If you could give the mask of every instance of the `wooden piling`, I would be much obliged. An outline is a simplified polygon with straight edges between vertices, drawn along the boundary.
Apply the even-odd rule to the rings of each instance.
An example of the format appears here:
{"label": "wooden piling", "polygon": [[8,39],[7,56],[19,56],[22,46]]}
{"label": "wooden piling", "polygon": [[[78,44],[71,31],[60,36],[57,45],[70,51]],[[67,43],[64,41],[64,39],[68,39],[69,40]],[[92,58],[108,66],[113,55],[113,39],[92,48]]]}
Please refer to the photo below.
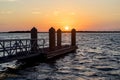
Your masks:
{"label": "wooden piling", "polygon": [[49,30],[49,49],[50,51],[54,51],[55,49],[55,30],[52,26]]}
{"label": "wooden piling", "polygon": [[71,46],[76,46],[76,30],[74,29],[72,29],[71,34]]}
{"label": "wooden piling", "polygon": [[61,34],[62,33],[61,29],[58,29],[57,32],[57,47],[60,48],[61,46],[61,37],[62,39]]}
{"label": "wooden piling", "polygon": [[37,30],[34,26],[31,30],[31,50],[32,52],[36,52],[37,50]]}

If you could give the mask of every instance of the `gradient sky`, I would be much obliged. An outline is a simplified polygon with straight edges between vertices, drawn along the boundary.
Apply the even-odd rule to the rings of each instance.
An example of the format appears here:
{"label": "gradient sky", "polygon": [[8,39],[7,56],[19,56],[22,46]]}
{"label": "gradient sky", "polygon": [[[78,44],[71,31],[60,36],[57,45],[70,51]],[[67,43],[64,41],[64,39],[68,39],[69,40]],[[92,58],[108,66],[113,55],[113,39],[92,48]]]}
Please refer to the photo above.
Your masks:
{"label": "gradient sky", "polygon": [[70,30],[71,28],[75,28],[78,30],[101,30],[119,30],[120,32],[120,0],[0,0],[0,31],[5,31],[24,30],[29,30],[34,26],[36,26],[37,27],[39,31],[48,31],[48,28],[53,27],[57,28],[55,29],[61,28],[63,31],[65,26],[70,26]]}

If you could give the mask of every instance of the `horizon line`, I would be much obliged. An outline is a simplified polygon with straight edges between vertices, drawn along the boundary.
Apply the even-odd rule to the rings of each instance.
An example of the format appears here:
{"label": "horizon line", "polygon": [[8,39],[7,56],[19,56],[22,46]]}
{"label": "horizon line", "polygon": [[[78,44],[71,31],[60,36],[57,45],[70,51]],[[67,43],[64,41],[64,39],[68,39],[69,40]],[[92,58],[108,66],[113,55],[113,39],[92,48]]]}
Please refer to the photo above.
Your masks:
{"label": "horizon line", "polygon": [[[120,31],[113,31],[109,30],[111,31],[75,31],[78,33],[120,33]],[[1,33],[30,33],[30,31],[7,31],[5,32],[0,32]],[[48,33],[48,31],[38,31],[38,33]],[[64,33],[70,33],[72,31],[61,31]]]}

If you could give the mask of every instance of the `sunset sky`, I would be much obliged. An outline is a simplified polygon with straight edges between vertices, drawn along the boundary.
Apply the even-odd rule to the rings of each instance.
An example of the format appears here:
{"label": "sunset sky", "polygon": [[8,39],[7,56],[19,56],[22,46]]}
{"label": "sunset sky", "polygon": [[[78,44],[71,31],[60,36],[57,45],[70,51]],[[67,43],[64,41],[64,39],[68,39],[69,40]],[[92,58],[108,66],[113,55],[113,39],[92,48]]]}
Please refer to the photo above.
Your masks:
{"label": "sunset sky", "polygon": [[21,30],[29,30],[34,26],[40,31],[49,31],[47,30],[51,27],[55,27],[56,29],[60,28],[63,30],[65,30],[67,25],[69,30],[73,28],[84,31],[89,30],[87,31],[110,30],[119,30],[120,32],[120,0],[0,0],[0,32],[8,31]]}

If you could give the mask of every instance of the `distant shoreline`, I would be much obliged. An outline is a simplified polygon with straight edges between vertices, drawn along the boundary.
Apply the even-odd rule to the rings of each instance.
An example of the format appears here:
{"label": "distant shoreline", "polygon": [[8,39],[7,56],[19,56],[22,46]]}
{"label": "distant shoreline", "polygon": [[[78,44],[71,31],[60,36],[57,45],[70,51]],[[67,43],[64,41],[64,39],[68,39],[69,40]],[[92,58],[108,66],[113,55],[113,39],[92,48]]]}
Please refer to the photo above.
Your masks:
{"label": "distant shoreline", "polygon": [[[78,33],[120,33],[120,31],[75,31]],[[30,33],[30,31],[10,31],[8,32],[0,32],[1,33]],[[63,31],[63,33],[70,33],[70,31]],[[49,33],[47,32],[37,32],[40,33]]]}
{"label": "distant shoreline", "polygon": [[77,31],[77,33],[120,33],[120,31]]}

